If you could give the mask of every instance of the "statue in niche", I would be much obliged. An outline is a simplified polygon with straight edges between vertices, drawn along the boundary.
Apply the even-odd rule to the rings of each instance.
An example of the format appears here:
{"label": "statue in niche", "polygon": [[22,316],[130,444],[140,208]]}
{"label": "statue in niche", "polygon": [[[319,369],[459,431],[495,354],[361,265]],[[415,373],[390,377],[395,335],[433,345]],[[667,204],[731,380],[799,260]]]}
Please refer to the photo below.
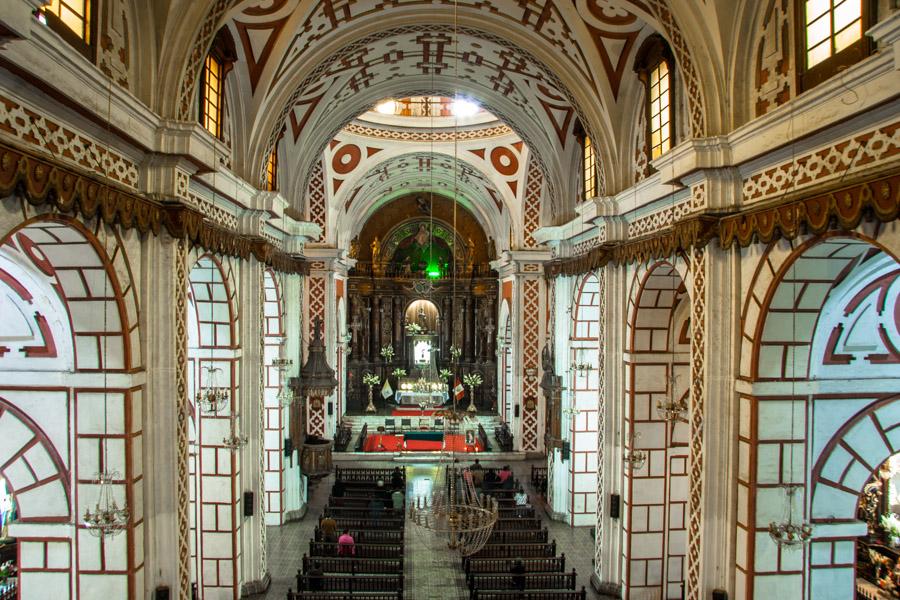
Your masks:
{"label": "statue in niche", "polygon": [[378,236],[375,236],[374,240],[371,242],[372,260],[373,265],[378,262],[380,258],[381,245]]}
{"label": "statue in niche", "polygon": [[350,241],[350,246],[348,252],[348,258],[354,259],[358,259],[359,247],[359,239],[357,235]]}
{"label": "statue in niche", "polygon": [[546,422],[546,442],[549,447],[557,447],[561,440],[561,393],[562,389],[561,378],[555,374],[553,358],[548,342],[542,351],[541,362],[543,374],[540,385],[544,395],[547,409]]}
{"label": "statue in niche", "polygon": [[420,224],[419,228],[414,238],[416,242],[419,246],[426,246],[430,240],[430,235],[425,225],[424,224]]}
{"label": "statue in niche", "polygon": [[466,242],[467,254],[466,263],[467,267],[472,268],[474,264],[475,258],[475,245],[471,237],[468,237]]}
{"label": "statue in niche", "polygon": [[488,262],[493,261],[497,259],[496,252],[495,243],[493,238],[488,238],[487,250],[488,254]]}

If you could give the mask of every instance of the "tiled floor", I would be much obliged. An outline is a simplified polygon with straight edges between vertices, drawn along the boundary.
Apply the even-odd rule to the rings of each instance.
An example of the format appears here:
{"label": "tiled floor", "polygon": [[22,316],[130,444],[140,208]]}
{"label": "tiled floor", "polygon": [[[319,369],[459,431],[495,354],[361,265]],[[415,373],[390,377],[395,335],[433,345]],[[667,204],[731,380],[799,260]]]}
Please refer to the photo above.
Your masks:
{"label": "tiled floor", "polygon": [[[469,600],[458,558],[452,556],[414,525],[406,522],[405,571],[405,593],[407,600]],[[333,475],[312,485],[309,509],[306,519],[280,527],[270,527],[267,532],[269,569],[272,579],[270,588],[266,594],[253,597],[259,600],[284,600],[288,589],[296,589],[295,576],[303,554],[308,551],[308,544],[317,520],[323,509],[333,482]],[[566,569],[576,568],[578,575],[578,588],[584,585],[588,591],[588,599],[600,598],[590,590],[589,580],[592,569],[591,561],[593,553],[589,527],[573,528],[565,524],[553,521],[539,508],[539,512],[550,532],[550,537],[557,540],[558,553],[566,553]],[[407,465],[407,498],[428,492],[436,474],[436,464]],[[535,490],[530,489],[529,479],[531,462],[520,462],[510,466],[532,497],[537,497]],[[384,467],[393,465],[387,462],[355,462],[353,466]],[[483,454],[480,459],[485,466],[495,466]]]}

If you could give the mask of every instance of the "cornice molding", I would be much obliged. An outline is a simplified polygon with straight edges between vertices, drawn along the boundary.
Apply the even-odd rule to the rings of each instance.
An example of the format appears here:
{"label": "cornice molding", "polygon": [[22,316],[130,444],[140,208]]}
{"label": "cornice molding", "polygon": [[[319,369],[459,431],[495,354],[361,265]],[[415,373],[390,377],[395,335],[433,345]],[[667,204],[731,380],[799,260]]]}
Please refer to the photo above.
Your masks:
{"label": "cornice molding", "polygon": [[545,276],[549,278],[582,274],[602,267],[609,263],[624,264],[665,258],[674,254],[706,246],[713,238],[718,238],[720,247],[727,250],[737,246],[743,248],[755,243],[767,244],[781,238],[792,240],[801,235],[818,234],[835,229],[850,231],[856,228],[864,218],[872,218],[884,223],[896,220],[900,214],[900,171],[895,169],[890,175],[849,186],[845,186],[799,199],[783,200],[737,214],[698,216],[684,220],[645,238],[601,245],[580,256],[552,261],[545,266]]}
{"label": "cornice molding", "polygon": [[203,214],[182,204],[161,202],[119,189],[43,158],[0,144],[0,193],[5,196],[14,195],[33,206],[48,207],[61,213],[80,216],[85,219],[100,218],[109,226],[118,225],[126,229],[136,229],[142,234],[158,235],[163,231],[175,238],[185,240],[208,251],[243,259],[252,257],[277,270],[287,273],[308,274],[309,266],[305,258],[285,253],[261,236],[239,234],[206,220]]}

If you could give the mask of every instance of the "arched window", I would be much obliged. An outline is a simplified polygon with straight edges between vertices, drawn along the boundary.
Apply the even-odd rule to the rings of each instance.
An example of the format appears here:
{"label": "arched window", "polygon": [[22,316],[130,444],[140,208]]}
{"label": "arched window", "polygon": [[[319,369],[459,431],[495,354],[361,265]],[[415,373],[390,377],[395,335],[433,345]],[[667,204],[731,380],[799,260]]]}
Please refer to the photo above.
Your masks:
{"label": "arched window", "polygon": [[801,15],[802,28],[798,37],[800,44],[798,51],[800,67],[800,89],[809,89],[847,67],[859,61],[871,52],[871,45],[863,33],[870,24],[871,13],[869,0],[798,0],[797,12]]}
{"label": "arched window", "polygon": [[277,178],[278,160],[277,155],[278,147],[277,142],[269,156],[266,165],[266,189],[269,191],[277,191]]}
{"label": "arched window", "polygon": [[583,187],[585,200],[596,197],[597,193],[597,175],[595,149],[590,136],[584,135],[582,143],[583,173]]}
{"label": "arched window", "polygon": [[204,128],[217,138],[222,138],[224,127],[224,85],[226,77],[236,59],[236,53],[233,39],[227,28],[222,28],[216,36],[204,63],[199,98],[199,121]]}
{"label": "arched window", "polygon": [[673,78],[675,70],[674,57],[664,39],[658,35],[653,35],[646,40],[637,54],[635,62],[635,71],[645,86],[645,120],[647,124],[645,151],[650,160],[656,159],[672,147],[675,137],[675,106],[673,88]]}
{"label": "arched window", "polygon": [[50,0],[46,5],[40,8],[39,19],[50,27],[70,44],[88,57],[92,59],[92,46],[93,40],[92,29],[93,21],[92,16],[94,3],[87,0]]}

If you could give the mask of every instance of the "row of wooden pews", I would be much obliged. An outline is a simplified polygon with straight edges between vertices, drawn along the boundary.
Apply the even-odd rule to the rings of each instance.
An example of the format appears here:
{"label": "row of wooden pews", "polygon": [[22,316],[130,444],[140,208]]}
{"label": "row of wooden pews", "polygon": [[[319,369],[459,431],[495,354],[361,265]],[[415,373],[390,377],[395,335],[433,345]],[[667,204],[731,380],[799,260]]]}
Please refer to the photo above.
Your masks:
{"label": "row of wooden pews", "polygon": [[[404,510],[393,511],[391,498],[393,469],[336,468],[334,484],[309,546],[309,553],[303,555],[301,567],[296,576],[296,592],[288,590],[287,600],[402,600],[404,596]],[[350,556],[339,556],[338,544],[325,540],[321,525],[325,517],[333,518],[337,525],[337,532],[349,531],[355,542],[355,553]],[[402,469],[402,489],[405,493],[405,469]]]}
{"label": "row of wooden pews", "polygon": [[[586,600],[586,591],[584,587],[576,591],[576,573],[574,569],[566,573],[564,554],[557,557],[557,548],[555,540],[548,540],[548,532],[530,501],[526,506],[516,506],[515,496],[520,484],[516,481],[512,489],[494,489],[489,492],[499,503],[499,517],[488,543],[480,550],[462,561],[471,600],[494,600],[514,598],[528,600]],[[520,559],[522,563],[523,574],[513,575],[512,568]]]}

